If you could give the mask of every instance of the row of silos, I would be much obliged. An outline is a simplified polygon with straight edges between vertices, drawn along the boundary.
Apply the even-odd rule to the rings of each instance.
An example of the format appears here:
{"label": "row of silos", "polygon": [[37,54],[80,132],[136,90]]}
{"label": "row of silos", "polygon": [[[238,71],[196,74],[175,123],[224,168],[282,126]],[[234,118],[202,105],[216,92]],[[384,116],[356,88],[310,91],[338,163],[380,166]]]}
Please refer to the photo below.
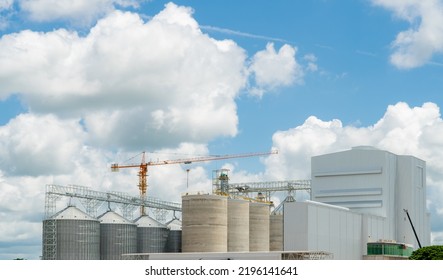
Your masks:
{"label": "row of silos", "polygon": [[78,260],[105,260],[122,259],[122,254],[135,253],[150,253],[173,252],[180,252],[181,246],[181,227],[179,221],[175,219],[164,225],[147,216],[141,216],[133,222],[129,221],[115,212],[109,211],[101,215],[96,219],[91,217],[74,206],[69,206],[49,219],[43,221],[43,259]]}
{"label": "row of silos", "polygon": [[[283,230],[282,225],[277,222],[282,221],[281,216],[271,217],[269,204],[257,202],[251,202],[241,199],[231,199],[225,196],[209,194],[198,194],[196,195],[184,195],[182,198],[182,246],[183,252],[238,252],[259,251],[282,250],[282,238]],[[279,239],[281,244],[276,244]]]}

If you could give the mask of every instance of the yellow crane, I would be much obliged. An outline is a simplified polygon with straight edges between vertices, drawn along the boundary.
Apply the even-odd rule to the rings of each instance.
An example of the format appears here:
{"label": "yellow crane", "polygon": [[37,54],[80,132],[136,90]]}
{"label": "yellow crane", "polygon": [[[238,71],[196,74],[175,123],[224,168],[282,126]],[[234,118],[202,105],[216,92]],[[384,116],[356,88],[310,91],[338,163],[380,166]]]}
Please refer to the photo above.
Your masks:
{"label": "yellow crane", "polygon": [[[116,163],[111,164],[111,171],[116,172],[123,168],[139,168],[138,176],[139,178],[139,182],[138,186],[140,193],[140,198],[144,201],[146,198],[147,189],[148,185],[147,181],[148,171],[148,166],[168,165],[175,164],[189,164],[197,162],[204,162],[208,161],[230,159],[235,158],[239,158],[270,155],[279,153],[277,150],[273,150],[270,152],[248,153],[238,154],[218,155],[214,156],[198,157],[183,159],[178,159],[155,161],[150,161],[146,162],[145,156],[145,152],[142,152],[142,158],[140,164],[133,164],[123,165]],[[141,206],[140,211],[140,215],[146,215],[145,211],[144,206]]]}

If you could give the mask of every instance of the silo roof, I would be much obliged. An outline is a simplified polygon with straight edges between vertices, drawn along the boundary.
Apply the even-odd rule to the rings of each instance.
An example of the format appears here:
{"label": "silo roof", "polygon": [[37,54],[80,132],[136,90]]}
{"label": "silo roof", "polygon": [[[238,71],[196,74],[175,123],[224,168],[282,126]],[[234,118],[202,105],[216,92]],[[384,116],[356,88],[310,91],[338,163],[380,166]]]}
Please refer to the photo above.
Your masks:
{"label": "silo roof", "polygon": [[167,227],[163,224],[157,221],[151,217],[147,215],[142,215],[144,216],[141,216],[137,219],[134,222],[140,227],[151,227],[163,228]]}
{"label": "silo roof", "polygon": [[171,230],[182,230],[182,225],[181,221],[177,219],[174,219],[170,221],[165,225]]}
{"label": "silo roof", "polygon": [[52,219],[65,220],[96,220],[87,214],[76,207],[74,206],[68,206],[68,207],[59,212],[52,217]]}
{"label": "silo roof", "polygon": [[133,224],[133,223],[129,221],[122,216],[115,212],[111,211],[107,211],[107,212],[98,217],[98,219],[101,223],[106,224]]}

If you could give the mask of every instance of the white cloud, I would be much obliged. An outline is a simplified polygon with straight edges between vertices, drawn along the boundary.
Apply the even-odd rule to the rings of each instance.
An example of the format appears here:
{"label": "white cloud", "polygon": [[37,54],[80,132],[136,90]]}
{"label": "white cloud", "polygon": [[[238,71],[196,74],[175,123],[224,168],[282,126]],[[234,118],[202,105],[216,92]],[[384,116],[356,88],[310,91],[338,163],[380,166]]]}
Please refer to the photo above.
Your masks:
{"label": "white cloud", "polygon": [[193,8],[181,6],[177,6],[173,3],[169,3],[164,6],[167,7],[153,18],[156,20],[170,24],[188,27],[195,31],[199,30],[199,26],[195,19],[189,16],[194,13]]}
{"label": "white cloud", "polygon": [[297,50],[296,48],[286,44],[282,46],[277,53],[273,43],[268,43],[265,50],[258,52],[253,56],[249,70],[255,77],[257,87],[252,89],[251,93],[255,95],[262,96],[264,91],[272,90],[278,87],[291,85],[293,84],[302,83],[304,74],[301,66],[297,62],[295,57]]}
{"label": "white cloud", "polygon": [[280,151],[278,155],[270,157],[266,160],[267,170],[266,168],[267,176],[274,180],[297,179],[310,179],[310,158],[311,156],[325,151],[337,141],[337,132],[343,128],[341,122],[337,120],[326,122],[319,120],[316,116],[311,116],[300,126],[284,131],[279,131],[273,134],[273,146]]}
{"label": "white cloud", "polygon": [[411,25],[410,29],[400,32],[392,44],[394,52],[391,56],[391,63],[400,68],[411,68],[418,67],[428,62],[434,54],[443,53],[443,2],[440,0],[430,0],[426,1],[418,0],[371,0],[375,4],[390,10],[400,19],[408,21]]}
{"label": "white cloud", "polygon": [[0,253],[0,259],[11,259],[19,257],[30,259],[37,259],[41,254],[42,219],[44,208],[42,208],[44,201],[44,184],[46,177],[4,177],[0,172],[0,242],[2,245],[2,249]]}
{"label": "white cloud", "polygon": [[247,75],[244,64],[246,59],[245,52],[231,40],[217,41],[202,33],[192,15],[191,9],[168,4],[162,12],[146,23],[136,14],[116,11],[99,21],[85,37],[63,29],[45,33],[26,31],[3,36],[0,41],[0,98],[15,92],[21,93],[24,101],[33,112],[49,112],[62,116],[81,116],[94,142],[106,146],[138,148],[149,146],[157,148],[164,144],[171,146],[190,141],[203,143],[219,136],[234,136],[237,132],[237,119],[235,99],[246,83]]}
{"label": "white cloud", "polygon": [[440,117],[439,108],[433,103],[426,103],[419,107],[410,108],[408,104],[400,102],[388,107],[386,113],[378,122],[371,126],[364,127],[344,126],[340,120],[324,121],[314,116],[309,117],[301,126],[284,131],[276,132],[273,136],[273,144],[279,151],[279,157],[268,157],[268,170],[272,176],[280,179],[298,176],[302,179],[307,178],[309,169],[305,168],[310,165],[310,157],[316,155],[335,151],[348,149],[353,146],[366,145],[376,146],[381,149],[385,149],[398,154],[410,154],[420,157],[431,163],[431,169],[442,166],[433,153],[441,143],[439,134],[433,132],[442,130],[443,123]]}
{"label": "white cloud", "polygon": [[6,10],[11,8],[14,2],[14,0],[0,0],[0,11],[2,10]]}
{"label": "white cloud", "polygon": [[[37,22],[44,22],[60,21],[72,23],[73,25],[88,26],[93,23],[99,18],[119,8],[126,8],[130,7],[134,8],[138,8],[141,2],[146,2],[151,0],[0,0],[0,12],[5,11],[9,11],[4,16],[0,13],[0,26],[0,30],[5,29],[9,24],[9,15],[15,13],[25,17],[29,20]],[[17,6],[17,9],[13,10],[14,2]]]}
{"label": "white cloud", "polygon": [[318,70],[318,66],[316,62],[317,62],[317,57],[313,54],[308,54],[303,57],[303,58],[307,63],[306,70],[312,72],[316,72]]}
{"label": "white cloud", "polygon": [[256,182],[265,181],[263,175],[263,173],[252,173],[238,168],[238,166],[234,163],[228,163],[223,165],[220,169],[226,169],[228,172],[229,177],[229,181],[233,183],[250,182]]}
{"label": "white cloud", "polygon": [[138,7],[140,2],[145,0],[63,0],[18,0],[21,10],[26,13],[31,20],[36,21],[44,22],[60,20],[66,20],[83,24],[90,24],[96,19],[114,10],[116,6],[129,7]]}
{"label": "white cloud", "polygon": [[47,32],[35,32],[28,30],[6,35],[0,38],[0,99],[17,92],[32,112],[44,114],[49,113],[68,118],[81,118],[90,138],[91,143],[111,148],[139,150],[148,147],[155,149],[166,147],[175,147],[182,142],[205,143],[217,137],[231,137],[236,135],[238,122],[236,99],[248,80],[248,75],[253,74],[256,81],[255,91],[261,95],[278,87],[291,85],[302,81],[303,71],[295,58],[296,48],[284,44],[277,53],[272,44],[268,44],[266,49],[254,55],[248,73],[246,52],[231,40],[216,40],[201,32],[198,24],[192,16],[193,9],[169,3],[161,12],[145,23],[138,15],[130,12],[114,11],[98,21],[84,37],[75,32],[62,29]]}
{"label": "white cloud", "polygon": [[28,114],[24,115],[20,115],[9,122],[6,126],[0,127],[0,169],[4,171],[6,175],[25,175],[34,176],[50,174],[57,174],[70,171],[73,167],[72,160],[76,152],[81,148],[84,136],[81,126],[75,121],[61,121],[50,115],[40,117],[33,115]]}

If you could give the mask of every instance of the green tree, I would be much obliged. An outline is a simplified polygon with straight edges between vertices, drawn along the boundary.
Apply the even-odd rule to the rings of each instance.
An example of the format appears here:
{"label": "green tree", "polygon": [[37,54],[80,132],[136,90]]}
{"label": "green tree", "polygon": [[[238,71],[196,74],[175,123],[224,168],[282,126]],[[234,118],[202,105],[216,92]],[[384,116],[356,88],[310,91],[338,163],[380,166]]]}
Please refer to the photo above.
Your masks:
{"label": "green tree", "polygon": [[433,246],[429,246],[418,249],[417,250],[413,252],[409,258],[411,260],[443,260],[443,246],[439,245],[435,245]]}

